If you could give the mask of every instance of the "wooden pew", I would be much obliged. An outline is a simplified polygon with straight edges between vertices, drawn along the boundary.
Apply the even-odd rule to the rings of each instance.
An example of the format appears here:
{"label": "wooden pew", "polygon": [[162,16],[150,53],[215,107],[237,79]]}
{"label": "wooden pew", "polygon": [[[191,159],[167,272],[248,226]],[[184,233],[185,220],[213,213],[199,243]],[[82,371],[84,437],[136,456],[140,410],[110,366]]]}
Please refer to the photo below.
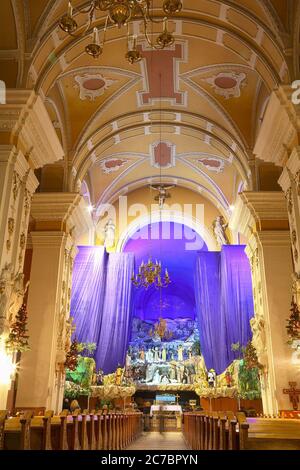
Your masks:
{"label": "wooden pew", "polygon": [[72,415],[68,415],[66,420],[67,426],[67,441],[69,450],[80,450],[79,431],[79,426],[78,422],[79,410],[76,410]]}
{"label": "wooden pew", "polygon": [[48,414],[48,416],[36,416],[31,419],[30,424],[30,450],[52,450],[51,439],[51,418]]}
{"label": "wooden pew", "polygon": [[4,444],[4,432],[5,422],[7,418],[8,414],[6,410],[0,410],[0,450],[3,450]]}
{"label": "wooden pew", "polygon": [[30,450],[30,417],[23,415],[24,416],[13,417],[6,420],[4,426],[3,449],[6,450]]}
{"label": "wooden pew", "polygon": [[89,450],[95,450],[96,448],[95,424],[95,416],[93,412],[89,412],[88,410],[84,410],[84,412],[83,412],[86,416],[86,425],[87,441],[87,445]]}
{"label": "wooden pew", "polygon": [[296,420],[275,418],[271,419],[265,418],[247,418],[247,421],[243,423],[244,428],[246,428],[243,432],[243,440],[242,444],[244,449],[249,450],[300,450],[300,420]]}
{"label": "wooden pew", "polygon": [[69,450],[68,444],[67,433],[67,421],[68,411],[64,410],[59,416],[53,416],[51,419],[51,445],[53,450]]}

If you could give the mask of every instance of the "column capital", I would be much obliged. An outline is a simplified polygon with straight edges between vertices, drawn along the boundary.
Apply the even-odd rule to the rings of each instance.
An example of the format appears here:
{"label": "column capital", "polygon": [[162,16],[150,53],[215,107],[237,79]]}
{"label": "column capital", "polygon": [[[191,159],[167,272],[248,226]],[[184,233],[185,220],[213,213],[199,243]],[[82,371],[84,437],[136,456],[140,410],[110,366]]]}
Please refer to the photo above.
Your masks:
{"label": "column capital", "polygon": [[65,248],[71,250],[73,247],[73,241],[71,237],[64,232],[54,231],[36,231],[30,233],[30,242],[29,242],[33,249],[40,246],[49,247],[61,247],[64,245]]}
{"label": "column capital", "polygon": [[93,226],[93,222],[90,214],[87,209],[87,205],[82,196],[78,193],[34,193],[31,209],[31,214],[35,222],[35,231],[63,231],[72,235],[75,240],[80,237],[83,233],[88,232]]}
{"label": "column capital", "polygon": [[63,158],[64,154],[61,144],[52,123],[42,99],[34,91],[26,90],[7,90],[7,103],[0,106],[0,133],[3,133],[2,140],[8,144],[13,144],[26,155],[29,165],[33,168],[38,168],[47,164],[51,164]]}
{"label": "column capital", "polygon": [[255,155],[260,159],[267,162],[271,162],[280,166],[284,166],[294,146],[298,144],[298,135],[300,128],[300,111],[297,106],[292,103],[292,94],[294,90],[289,86],[281,86],[272,92],[257,139],[254,150]]}
{"label": "column capital", "polygon": [[243,192],[238,195],[234,211],[230,220],[229,225],[232,230],[240,232],[249,239],[254,232],[263,231],[288,231],[289,228],[288,215],[286,204],[285,196],[283,192],[264,192]]}

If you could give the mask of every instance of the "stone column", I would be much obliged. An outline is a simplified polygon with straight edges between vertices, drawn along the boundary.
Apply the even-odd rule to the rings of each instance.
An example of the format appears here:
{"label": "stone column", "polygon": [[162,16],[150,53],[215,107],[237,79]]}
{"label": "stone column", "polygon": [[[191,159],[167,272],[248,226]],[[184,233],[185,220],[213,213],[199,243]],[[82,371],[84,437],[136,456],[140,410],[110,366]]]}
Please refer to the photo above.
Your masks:
{"label": "stone column", "polygon": [[[63,151],[42,100],[34,92],[27,90],[7,90],[7,103],[0,106],[0,232],[0,353],[8,360],[12,359],[5,349],[5,344],[10,326],[22,304],[25,291],[23,269],[24,259],[32,195],[39,184],[34,174],[34,170],[46,164],[55,162],[63,157]],[[0,409],[6,409],[7,392],[10,388],[10,382],[9,377],[4,378],[0,373]]]}
{"label": "stone column", "polygon": [[27,308],[28,314],[29,339],[31,350],[22,356],[18,385],[16,407],[39,407],[44,406],[57,412],[61,410],[63,398],[64,384],[64,364],[66,355],[71,343],[72,322],[69,317],[70,313],[71,288],[73,263],[77,250],[74,241],[81,235],[83,230],[89,231],[89,224],[84,225],[85,213],[90,217],[81,196],[76,193],[40,193],[33,196],[32,215],[35,221],[35,228],[30,235],[32,243],[33,252]]}
{"label": "stone column", "polygon": [[277,414],[279,410],[290,410],[291,406],[288,396],[283,394],[283,389],[288,386],[289,381],[295,380],[296,369],[292,362],[291,351],[287,343],[286,320],[289,315],[292,283],[291,274],[293,269],[291,251],[291,245],[287,213],[284,194],[279,192],[243,192],[238,198],[235,212],[230,222],[231,227],[241,232],[248,240],[246,252],[250,260],[252,270],[255,316],[251,323],[253,334],[253,344],[256,349],[259,361],[264,367],[261,377],[262,395],[264,413],[271,415]]}

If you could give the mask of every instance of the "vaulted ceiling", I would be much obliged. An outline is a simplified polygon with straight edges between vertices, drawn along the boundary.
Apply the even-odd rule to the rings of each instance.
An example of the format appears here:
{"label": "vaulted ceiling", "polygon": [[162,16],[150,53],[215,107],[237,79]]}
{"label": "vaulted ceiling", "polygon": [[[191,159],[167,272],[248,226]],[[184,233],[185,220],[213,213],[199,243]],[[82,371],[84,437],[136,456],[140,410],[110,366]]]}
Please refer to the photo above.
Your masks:
{"label": "vaulted ceiling", "polygon": [[[80,188],[95,206],[103,202],[115,201],[117,197],[160,180],[199,192],[226,214],[242,186],[252,188],[253,150],[255,141],[268,99],[272,90],[282,83],[288,83],[299,74],[299,1],[287,0],[183,0],[183,11],[174,16],[169,25],[176,38],[174,45],[162,51],[151,51],[144,41],[141,22],[136,20],[134,28],[143,57],[140,63],[131,65],[125,60],[127,29],[109,28],[103,54],[95,60],[83,51],[91,39],[92,27],[96,26],[103,32],[104,14],[98,10],[91,29],[82,37],[70,37],[59,28],[58,21],[67,10],[67,0],[2,0],[0,8],[0,57],[1,77],[9,87],[33,88],[42,96],[66,154],[63,163],[43,169],[41,176],[41,190],[72,190]],[[161,17],[162,0],[154,0],[153,5],[154,16]],[[80,27],[84,25],[86,16],[75,14],[75,18]],[[88,1],[73,0],[74,7],[90,3]],[[160,31],[154,27],[153,36]]]}

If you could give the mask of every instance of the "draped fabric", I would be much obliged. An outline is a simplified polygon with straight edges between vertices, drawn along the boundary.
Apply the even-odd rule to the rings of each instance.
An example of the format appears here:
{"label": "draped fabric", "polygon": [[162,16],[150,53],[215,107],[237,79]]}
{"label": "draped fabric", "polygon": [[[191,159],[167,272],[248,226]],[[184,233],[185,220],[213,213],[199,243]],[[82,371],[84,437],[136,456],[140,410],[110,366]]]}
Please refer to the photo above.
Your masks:
{"label": "draped fabric", "polygon": [[103,305],[104,301],[106,286],[106,268],[108,259],[108,255],[103,246],[84,246],[80,247],[74,263],[72,286],[71,309],[71,315],[74,319],[76,327],[76,336],[79,342],[85,342],[98,343],[99,333],[101,325]]}
{"label": "draped fabric", "polygon": [[223,372],[237,356],[236,352],[232,351],[231,345],[238,342],[244,347],[251,338],[250,320],[254,313],[250,265],[244,250],[245,246],[223,246],[222,253],[211,252],[198,254],[195,276],[195,289],[197,318],[203,355],[208,369],[213,368],[219,374]]}
{"label": "draped fabric", "polygon": [[80,247],[75,260],[73,275],[71,306],[71,311],[76,327],[76,336],[79,342],[95,342],[97,347],[95,354],[97,367],[103,369],[106,374],[113,372],[119,364],[124,365],[132,316],[132,289],[130,278],[133,270],[134,258],[132,254],[108,254],[103,247]]}
{"label": "draped fabric", "polygon": [[107,270],[106,288],[101,325],[97,349],[95,358],[97,363],[105,374],[115,371],[119,364],[124,365],[130,335],[132,314],[132,284],[130,280],[134,267],[134,255],[129,253],[117,253],[109,255]]}
{"label": "draped fabric", "polygon": [[198,255],[196,263],[195,282],[196,315],[199,328],[199,334],[202,353],[205,360],[206,365],[208,369],[213,368],[218,371],[222,366],[217,346],[222,344],[225,338],[221,338],[220,323],[220,281],[219,277],[220,273],[220,258],[219,253],[211,252],[204,252]]}

